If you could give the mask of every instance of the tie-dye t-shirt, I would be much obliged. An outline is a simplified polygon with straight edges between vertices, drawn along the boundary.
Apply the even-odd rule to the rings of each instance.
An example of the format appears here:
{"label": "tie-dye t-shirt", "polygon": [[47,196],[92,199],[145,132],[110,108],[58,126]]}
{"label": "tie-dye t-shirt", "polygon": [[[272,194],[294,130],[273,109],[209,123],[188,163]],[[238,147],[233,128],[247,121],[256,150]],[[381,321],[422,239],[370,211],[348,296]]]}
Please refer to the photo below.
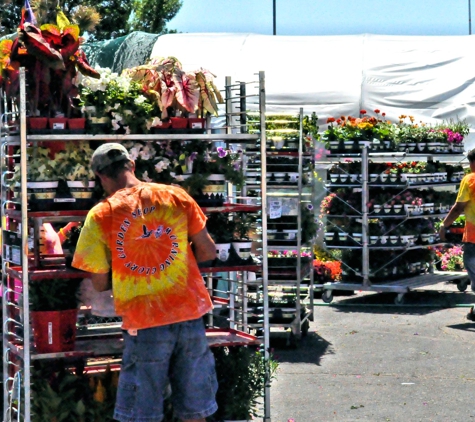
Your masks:
{"label": "tie-dye t-shirt", "polygon": [[93,273],[108,273],[112,267],[112,286],[116,311],[123,319],[123,329],[139,329],[170,324],[199,318],[212,308],[211,301],[190,246],[188,237],[198,233],[205,227],[206,218],[196,202],[181,188],[172,186],[150,183],[142,183],[132,188],[121,189],[91,209],[85,221],[76,249],[72,265],[82,270]]}
{"label": "tie-dye t-shirt", "polygon": [[468,202],[464,210],[464,214],[466,219],[465,228],[462,241],[464,242],[475,243],[475,173],[470,173],[462,179],[457,198],[455,202]]}

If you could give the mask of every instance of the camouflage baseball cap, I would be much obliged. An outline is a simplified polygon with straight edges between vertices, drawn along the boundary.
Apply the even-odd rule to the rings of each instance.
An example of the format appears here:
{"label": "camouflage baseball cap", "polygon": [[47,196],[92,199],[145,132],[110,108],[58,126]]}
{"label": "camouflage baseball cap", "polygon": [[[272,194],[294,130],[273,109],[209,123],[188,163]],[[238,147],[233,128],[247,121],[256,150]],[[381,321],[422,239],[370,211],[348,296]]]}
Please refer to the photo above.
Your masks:
{"label": "camouflage baseball cap", "polygon": [[99,172],[110,165],[116,162],[124,160],[131,160],[130,156],[128,152],[124,146],[118,143],[105,143],[98,147],[94,152],[92,156],[91,163],[92,170],[95,172]]}

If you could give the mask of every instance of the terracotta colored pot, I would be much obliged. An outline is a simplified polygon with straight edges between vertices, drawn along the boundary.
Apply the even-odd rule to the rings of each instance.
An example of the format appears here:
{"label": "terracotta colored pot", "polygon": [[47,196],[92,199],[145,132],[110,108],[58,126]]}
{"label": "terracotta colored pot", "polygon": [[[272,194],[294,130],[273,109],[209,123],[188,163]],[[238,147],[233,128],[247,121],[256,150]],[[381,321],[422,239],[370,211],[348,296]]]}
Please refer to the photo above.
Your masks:
{"label": "terracotta colored pot", "polygon": [[67,124],[68,129],[76,130],[85,128],[86,119],[84,118],[69,118]]}
{"label": "terracotta colored pot", "polygon": [[171,127],[174,129],[184,129],[188,127],[188,120],[187,118],[179,117],[171,117],[170,119],[171,123]]}
{"label": "terracotta colored pot", "polygon": [[27,120],[27,125],[29,129],[39,130],[46,129],[47,127],[48,122],[48,118],[44,117],[28,117]]}

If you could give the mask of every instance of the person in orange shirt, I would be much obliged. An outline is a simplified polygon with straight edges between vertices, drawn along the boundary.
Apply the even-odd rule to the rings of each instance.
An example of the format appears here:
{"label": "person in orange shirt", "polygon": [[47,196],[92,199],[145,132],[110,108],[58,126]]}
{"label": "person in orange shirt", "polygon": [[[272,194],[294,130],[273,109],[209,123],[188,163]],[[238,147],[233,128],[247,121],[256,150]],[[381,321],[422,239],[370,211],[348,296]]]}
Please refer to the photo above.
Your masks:
{"label": "person in orange shirt", "polygon": [[[456,201],[441,225],[439,232],[440,240],[446,241],[446,231],[461,214],[465,214],[465,227],[462,240],[464,253],[463,259],[465,268],[469,276],[471,283],[471,288],[475,293],[475,148],[467,153],[471,172],[462,179]],[[475,321],[475,315],[472,307],[471,311],[466,315],[469,320]]]}
{"label": "person in orange shirt", "polygon": [[122,422],[161,421],[163,417],[163,398],[169,381],[172,391],[171,400],[176,415],[184,421],[203,422],[218,409],[215,399],[217,387],[214,359],[207,343],[202,316],[213,308],[197,263],[216,259],[215,246],[205,227],[206,218],[197,203],[180,187],[141,182],[134,174],[135,164],[124,147],[117,143],[106,143],[97,148],[92,157],[91,166],[108,197],[92,208],[86,218],[77,244],[72,266],[91,273],[93,286],[100,291],[112,288],[116,313],[122,317],[124,348],[114,419]]}

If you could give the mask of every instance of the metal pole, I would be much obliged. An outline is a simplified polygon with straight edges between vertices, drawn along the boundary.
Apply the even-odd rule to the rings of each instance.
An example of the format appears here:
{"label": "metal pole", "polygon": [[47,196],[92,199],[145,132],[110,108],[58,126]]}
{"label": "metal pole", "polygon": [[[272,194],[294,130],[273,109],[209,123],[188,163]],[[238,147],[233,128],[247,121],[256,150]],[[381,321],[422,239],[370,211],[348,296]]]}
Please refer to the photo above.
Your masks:
{"label": "metal pole", "polygon": [[273,0],[273,35],[276,35],[276,0]]}
{"label": "metal pole", "polygon": [[468,13],[469,29],[469,35],[473,34],[472,33],[471,28],[471,0],[468,0]]}

